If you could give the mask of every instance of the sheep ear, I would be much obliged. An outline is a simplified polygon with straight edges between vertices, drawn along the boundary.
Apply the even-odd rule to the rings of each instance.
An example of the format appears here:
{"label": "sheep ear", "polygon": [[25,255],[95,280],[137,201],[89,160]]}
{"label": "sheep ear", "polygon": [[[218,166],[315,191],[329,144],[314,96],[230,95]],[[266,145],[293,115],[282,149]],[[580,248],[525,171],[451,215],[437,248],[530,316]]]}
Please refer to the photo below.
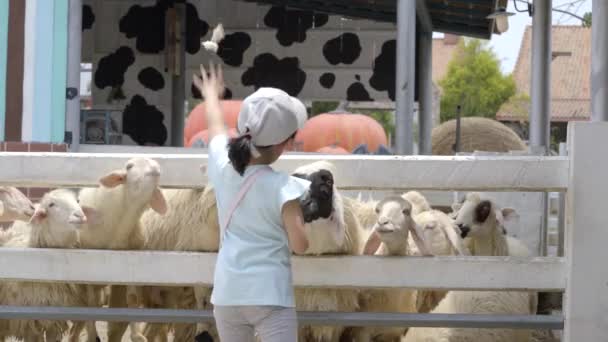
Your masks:
{"label": "sheep ear", "polygon": [[379,236],[375,230],[373,230],[367,240],[364,247],[363,252],[364,255],[374,255],[380,246],[381,242],[381,240]]}
{"label": "sheep ear", "polygon": [[166,201],[162,192],[159,188],[156,188],[153,193],[149,204],[152,209],[156,212],[161,215],[164,215],[167,211],[167,206]]}
{"label": "sheep ear", "polygon": [[515,220],[519,218],[519,216],[515,209],[506,207],[508,208],[503,208],[501,211],[502,216],[504,220],[504,221],[508,221]]}
{"label": "sheep ear", "polygon": [[461,203],[456,203],[458,202],[451,204],[452,211],[455,213],[459,211],[461,209],[462,205]]}
{"label": "sheep ear", "polygon": [[40,208],[38,208],[30,219],[29,223],[39,223],[43,221],[47,216],[47,212],[46,209]]}
{"label": "sheep ear", "polygon": [[5,211],[3,202],[0,202],[0,216],[4,215],[4,213]]}
{"label": "sheep ear", "polygon": [[336,244],[341,245],[344,243],[345,237],[345,227],[343,223],[342,223],[338,220],[337,224],[331,226],[335,226],[333,228],[332,236]]}
{"label": "sheep ear", "polygon": [[460,236],[460,232],[456,232],[457,227],[453,225],[448,227],[442,224],[441,228],[453,247],[459,255],[463,255],[466,256],[470,255],[470,254],[464,243],[463,239]]}
{"label": "sheep ear", "polygon": [[101,219],[100,214],[97,210],[91,207],[85,206],[81,206],[81,208],[83,212],[87,218],[87,222],[94,225],[99,223],[100,219]]}
{"label": "sheep ear", "polygon": [[412,220],[409,221],[411,221],[409,225],[409,230],[416,245],[421,255],[426,256],[432,256],[431,250],[424,239],[422,238],[423,234],[420,230],[421,230],[420,226],[417,224]]}
{"label": "sheep ear", "polygon": [[112,188],[125,183],[127,175],[126,171],[124,170],[116,170],[102,177],[99,181],[104,187]]}

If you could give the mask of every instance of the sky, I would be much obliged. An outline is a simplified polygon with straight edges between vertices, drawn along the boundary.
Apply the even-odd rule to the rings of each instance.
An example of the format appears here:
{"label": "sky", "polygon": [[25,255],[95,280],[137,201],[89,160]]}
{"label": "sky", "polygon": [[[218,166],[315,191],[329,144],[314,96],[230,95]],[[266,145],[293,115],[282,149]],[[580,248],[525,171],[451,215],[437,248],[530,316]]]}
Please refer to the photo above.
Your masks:
{"label": "sky", "polygon": [[[527,12],[519,13],[514,9],[513,0],[509,0],[507,10],[516,14],[509,17],[509,29],[500,35],[494,34],[491,39],[489,44],[492,48],[501,62],[501,68],[504,74],[511,73],[516,62],[520,47],[525,27],[532,24],[532,19]],[[553,0],[553,8],[556,8],[574,13],[581,17],[587,12],[591,12],[592,0]],[[553,11],[552,16],[553,25],[580,25],[581,21],[568,15]],[[519,10],[524,10],[528,7],[519,0],[517,5]],[[444,35],[436,32],[433,36],[440,37]],[[608,0],[598,0],[601,1],[608,1]]]}

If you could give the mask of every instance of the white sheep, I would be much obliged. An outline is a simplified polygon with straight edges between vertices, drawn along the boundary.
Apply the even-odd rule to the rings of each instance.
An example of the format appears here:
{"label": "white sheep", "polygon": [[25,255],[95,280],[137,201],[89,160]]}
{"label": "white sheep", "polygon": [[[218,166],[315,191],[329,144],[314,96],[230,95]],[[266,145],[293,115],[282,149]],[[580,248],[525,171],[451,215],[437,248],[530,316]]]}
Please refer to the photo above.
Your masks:
{"label": "white sheep", "polygon": [[[414,221],[422,228],[424,240],[429,247],[433,255],[470,255],[470,251],[466,247],[461,237],[461,232],[450,217],[442,211],[431,209],[433,210],[424,211],[413,217]],[[417,304],[417,312],[422,313],[429,313],[445,296],[448,291],[434,290],[417,290],[416,298]],[[422,255],[419,251],[413,239],[410,236],[409,241],[410,248],[413,255]]]}
{"label": "white sheep", "polygon": [[[425,243],[421,227],[411,217],[412,204],[401,196],[389,196],[378,203],[376,209],[378,219],[364,247],[364,254],[370,255],[393,256],[404,256],[411,255],[408,239],[410,235],[418,245],[418,249],[424,255],[430,255],[430,249]],[[415,290],[395,288],[396,289],[374,289],[361,291],[360,301],[361,311],[370,312],[387,312],[412,313],[417,311]],[[364,327],[353,329],[356,341],[366,342],[371,341],[384,342],[398,341],[405,331],[404,327]]]}
{"label": "white sheep", "polygon": [[[165,199],[159,187],[160,173],[160,166],[155,160],[138,157],[128,160],[124,167],[109,173],[100,179],[100,186],[93,188],[85,188],[81,190],[79,195],[80,203],[97,211],[96,219],[84,225],[80,235],[82,248],[93,249],[106,249],[123,250],[142,249],[144,240],[139,220],[146,209],[150,208],[163,215],[167,209]],[[141,307],[140,298],[134,287],[116,286],[111,286],[109,302],[110,307]],[[108,327],[108,342],[120,342],[128,323],[121,323],[109,322]],[[88,289],[88,305],[95,307],[100,306],[100,293],[103,286],[96,286],[90,285]],[[85,323],[76,321],[70,333],[70,341],[76,342]],[[97,335],[94,322],[86,322],[88,342],[95,342]],[[131,337],[133,341],[146,341],[142,334],[137,334],[136,323],[131,323]]]}
{"label": "white sheep", "polygon": [[[212,187],[208,186],[203,189],[175,189],[163,190],[167,205],[168,211],[166,215],[161,215],[151,210],[144,212],[141,221],[144,238],[144,249],[149,250],[184,251],[199,252],[217,252],[219,248],[219,227],[216,198]],[[182,287],[155,287],[147,286],[143,288],[144,306],[148,307],[190,309],[211,309],[210,299],[211,287],[186,288]],[[174,324],[174,341],[193,341],[195,335],[208,331],[212,337],[218,338],[214,324],[200,324],[198,328],[190,324]],[[148,340],[165,339],[168,333],[168,324],[147,324],[144,333]]]}
{"label": "white sheep", "polygon": [[[362,247],[362,230],[353,209],[337,190],[332,179],[331,190],[332,194],[331,199],[332,214],[326,218],[321,217],[305,224],[305,232],[309,242],[309,248],[302,254],[312,256],[328,254],[357,255],[361,253]],[[358,296],[359,291],[355,289],[335,289],[303,288],[295,287],[296,310],[305,311],[356,312],[359,308]],[[338,326],[318,326],[302,325],[299,329],[299,341],[338,342],[346,327]],[[324,161],[319,161],[298,168],[294,171],[294,175],[298,175],[305,178],[314,177],[317,172],[325,170],[335,176],[335,168],[331,163]]]}
{"label": "white sheep", "polygon": [[[490,201],[481,199],[478,194],[473,193],[467,195],[466,199],[462,206],[457,210],[455,222],[463,235],[470,235],[471,240],[468,245],[473,255],[507,256],[509,251],[507,239],[502,229],[502,219],[514,215],[513,209],[500,210]],[[430,313],[438,313],[499,314],[520,314],[524,315],[536,313],[536,295],[532,293],[513,291],[450,291]],[[434,341],[457,342],[505,342],[528,341],[532,338],[531,331],[522,329],[485,329],[463,328],[410,328],[402,341],[406,342],[427,342]]]}
{"label": "white sheep", "polygon": [[[353,208],[362,227],[367,230],[372,228],[377,220],[377,214],[375,211],[378,201],[371,199],[363,201],[360,195],[355,199],[349,198],[345,198],[345,201],[348,201]],[[415,216],[422,212],[431,210],[431,206],[423,195],[416,191],[409,191],[401,195],[401,196],[409,202],[412,208],[411,211],[411,215]]]}
{"label": "white sheep", "polygon": [[[29,223],[16,222],[14,233],[11,238],[2,246],[17,248],[76,248],[79,244],[78,227],[86,222],[88,215],[93,211],[88,208],[79,206],[76,193],[66,189],[58,189],[46,193],[41,200]],[[55,283],[40,283],[17,281],[8,281],[0,284],[0,305],[29,306],[86,306],[86,292],[82,285]],[[29,341],[42,341],[46,332],[46,341],[59,342],[68,327],[67,322],[63,321],[29,320],[11,320],[4,322],[0,329],[0,338],[11,336]]]}
{"label": "white sheep", "polygon": [[9,222],[18,220],[21,221],[28,221],[33,214],[35,209],[33,203],[20,191],[17,188],[9,186],[0,186],[0,222]]}

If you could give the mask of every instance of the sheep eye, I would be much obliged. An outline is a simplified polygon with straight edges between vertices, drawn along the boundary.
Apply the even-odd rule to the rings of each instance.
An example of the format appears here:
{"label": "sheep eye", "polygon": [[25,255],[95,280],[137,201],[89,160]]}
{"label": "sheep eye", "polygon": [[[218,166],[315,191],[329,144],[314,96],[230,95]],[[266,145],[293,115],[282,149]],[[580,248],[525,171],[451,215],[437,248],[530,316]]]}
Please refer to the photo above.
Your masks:
{"label": "sheep eye", "polygon": [[49,208],[54,207],[55,203],[51,202],[49,205]]}
{"label": "sheep eye", "polygon": [[126,170],[130,170],[133,166],[133,164],[127,164],[126,169]]}

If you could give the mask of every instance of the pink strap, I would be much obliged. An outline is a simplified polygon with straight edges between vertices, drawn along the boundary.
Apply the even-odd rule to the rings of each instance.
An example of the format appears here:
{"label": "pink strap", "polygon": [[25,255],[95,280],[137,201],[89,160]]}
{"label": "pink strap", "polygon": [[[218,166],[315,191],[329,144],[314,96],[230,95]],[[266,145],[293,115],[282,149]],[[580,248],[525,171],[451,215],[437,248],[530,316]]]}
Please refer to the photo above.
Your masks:
{"label": "pink strap", "polygon": [[264,173],[272,170],[268,167],[264,167],[259,169],[255,171],[246,178],[243,185],[237,194],[231,206],[225,216],[224,223],[220,225],[220,242],[222,241],[226,230],[232,217],[234,212],[256,179]]}

